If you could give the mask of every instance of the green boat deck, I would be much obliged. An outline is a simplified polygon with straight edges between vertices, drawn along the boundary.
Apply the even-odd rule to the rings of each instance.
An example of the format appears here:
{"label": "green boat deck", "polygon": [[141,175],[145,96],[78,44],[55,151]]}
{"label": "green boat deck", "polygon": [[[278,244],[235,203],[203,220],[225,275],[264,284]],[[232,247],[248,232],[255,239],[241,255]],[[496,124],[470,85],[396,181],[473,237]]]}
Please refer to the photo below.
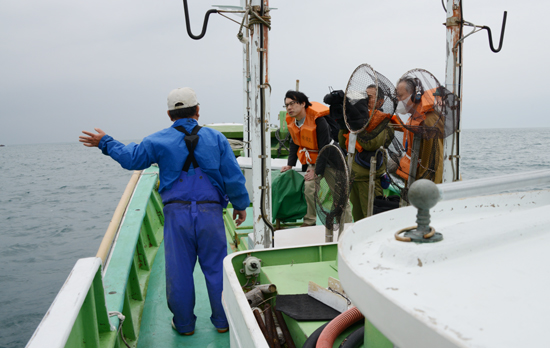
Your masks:
{"label": "green boat deck", "polygon": [[[151,269],[146,297],[143,309],[137,344],[137,348],[160,347],[176,347],[181,346],[214,348],[219,347],[229,347],[229,333],[219,334],[210,321],[211,310],[206,288],[205,279],[198,262],[195,266],[194,277],[196,298],[195,313],[197,317],[195,332],[192,336],[179,335],[171,326],[172,314],[168,309],[166,298],[164,245],[161,243]],[[309,280],[323,286],[328,287],[328,277],[338,278],[336,263],[335,244],[324,253],[328,260],[322,261],[315,257],[304,260],[289,258],[289,254],[285,252],[283,258],[275,264],[262,267],[261,283],[272,283],[277,285],[277,294],[300,294],[307,293]],[[223,211],[228,241],[228,253],[246,249],[247,234],[252,232],[252,209],[250,206],[247,210],[247,218],[242,228],[235,229],[232,219],[232,208]],[[327,321],[296,321],[284,315],[286,321],[297,347],[302,346],[306,339],[320,326]],[[336,348],[347,335],[359,328],[361,324],[356,324],[346,330],[335,343]],[[239,245],[235,246],[236,235],[239,239]],[[310,247],[316,252],[316,247]]]}
{"label": "green boat deck", "polygon": [[205,279],[198,263],[195,268],[194,277],[196,297],[195,314],[197,318],[195,332],[193,336],[181,336],[171,326],[172,314],[168,308],[166,300],[165,271],[164,244],[160,246],[149,280],[149,287],[142,316],[140,333],[137,348],[162,347],[178,347],[182,346],[215,348],[229,347],[229,332],[220,335],[210,321],[211,310],[206,287]]}
{"label": "green boat deck", "polygon": [[[267,266],[262,269],[267,280],[269,282],[277,285],[277,292],[279,295],[296,294],[304,294],[308,292],[308,282],[312,281],[324,287],[328,287],[328,277],[332,277],[338,279],[338,273],[335,268],[335,261],[321,261],[298,264],[288,264],[273,266]],[[283,314],[283,315],[295,342],[298,347],[302,346],[307,338],[320,326],[328,321],[297,321]],[[344,338],[362,325],[356,324],[346,330],[346,332],[334,343],[337,348],[344,339]]]}
{"label": "green boat deck", "polygon": [[[89,346],[94,347],[125,347],[124,339],[131,347],[229,347],[230,333],[219,334],[210,321],[211,310],[203,274],[197,262],[194,274],[196,296],[195,314],[197,318],[195,334],[191,336],[180,336],[171,326],[172,315],[167,306],[165,279],[165,259],[163,239],[164,220],[162,202],[158,193],[158,168],[154,166],[138,174],[139,181],[125,210],[124,218],[113,241],[107,267],[102,271],[100,257],[86,259],[95,262],[96,268],[90,270],[95,276],[71,329],[65,347]],[[236,254],[232,261],[241,285],[247,283],[246,277],[238,272],[247,254],[253,254],[262,259],[262,271],[258,280],[262,284],[273,283],[278,287],[278,294],[306,294],[309,280],[327,288],[329,276],[338,278],[336,263],[336,244],[275,249],[248,250],[248,234],[253,232],[252,224],[253,218],[252,207],[247,208],[247,217],[242,226],[236,227],[232,218],[233,209],[230,205],[223,215],[226,232],[228,254],[246,250],[248,252]],[[286,321],[297,347],[301,347],[305,341],[325,321],[299,322],[286,317]],[[365,332],[372,338],[382,336],[367,323]],[[121,331],[119,317],[108,312],[121,312],[125,318]],[[357,327],[356,325],[347,330],[335,344],[336,348],[344,337]],[[380,343],[366,347],[386,348],[392,346]],[[293,227],[302,223],[299,221],[282,225],[286,227]],[[276,298],[272,304],[276,306]]]}

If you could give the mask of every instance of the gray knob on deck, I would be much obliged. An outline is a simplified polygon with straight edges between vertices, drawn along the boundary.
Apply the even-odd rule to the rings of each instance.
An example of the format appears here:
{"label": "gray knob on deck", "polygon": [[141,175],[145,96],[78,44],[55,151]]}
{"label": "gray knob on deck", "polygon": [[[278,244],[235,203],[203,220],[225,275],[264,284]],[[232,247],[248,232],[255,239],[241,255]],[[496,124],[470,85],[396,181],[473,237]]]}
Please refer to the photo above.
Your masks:
{"label": "gray knob on deck", "polygon": [[412,184],[409,190],[408,195],[410,203],[418,209],[417,218],[417,228],[404,233],[406,237],[410,237],[412,241],[419,243],[434,242],[442,240],[443,238],[441,234],[436,232],[430,226],[430,214],[429,210],[434,207],[441,198],[440,195],[439,190],[434,182],[424,179],[420,179]]}
{"label": "gray knob on deck", "polygon": [[440,199],[439,191],[436,185],[432,181],[425,179],[421,179],[414,182],[411,186],[409,190],[409,199],[410,203],[419,209],[426,209],[428,210],[435,206]]}

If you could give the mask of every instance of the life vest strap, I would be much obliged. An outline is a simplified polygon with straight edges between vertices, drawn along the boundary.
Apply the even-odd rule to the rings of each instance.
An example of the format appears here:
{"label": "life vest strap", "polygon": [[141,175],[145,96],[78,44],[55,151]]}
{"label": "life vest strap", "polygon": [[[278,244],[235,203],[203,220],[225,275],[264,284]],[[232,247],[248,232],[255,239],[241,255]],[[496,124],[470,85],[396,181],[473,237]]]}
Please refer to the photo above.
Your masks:
{"label": "life vest strap", "polygon": [[319,150],[308,149],[304,147],[298,152],[304,152],[306,157],[306,163],[311,165],[313,160],[312,160],[310,155],[309,152],[319,152]]}
{"label": "life vest strap", "polygon": [[192,131],[190,135],[183,126],[178,126],[174,128],[186,135],[184,139],[188,150],[189,154],[185,162],[182,170],[186,172],[189,170],[191,163],[193,163],[194,168],[199,168],[199,165],[194,156],[194,151],[198,143],[199,137],[197,134],[202,127],[196,124]]}

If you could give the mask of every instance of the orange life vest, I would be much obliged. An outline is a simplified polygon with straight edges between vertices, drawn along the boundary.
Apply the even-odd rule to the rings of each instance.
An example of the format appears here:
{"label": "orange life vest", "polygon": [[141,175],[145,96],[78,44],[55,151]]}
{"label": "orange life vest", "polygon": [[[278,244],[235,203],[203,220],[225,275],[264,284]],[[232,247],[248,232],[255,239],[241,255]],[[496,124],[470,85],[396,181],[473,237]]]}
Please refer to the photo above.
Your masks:
{"label": "orange life vest", "polygon": [[316,126],[315,119],[328,115],[330,111],[328,107],[317,102],[311,102],[312,105],[306,109],[306,116],[304,122],[301,127],[297,126],[294,118],[286,114],[286,120],[289,132],[294,143],[299,146],[297,155],[299,160],[302,164],[315,164],[319,150],[317,140]]}
{"label": "orange life vest", "polygon": [[[375,110],[370,121],[365,130],[368,133],[373,131],[381,122],[387,118],[391,120],[393,116],[390,114],[384,113],[379,110]],[[363,150],[362,146],[356,141],[355,147],[357,151],[362,152]],[[349,142],[349,133],[346,133],[342,135],[346,138],[346,150],[347,150]]]}
{"label": "orange life vest", "polygon": [[[420,126],[422,122],[424,122],[427,113],[434,110],[434,106],[436,101],[434,94],[436,91],[436,87],[423,93],[421,100],[414,108],[410,118],[407,122],[406,126]],[[401,159],[396,173],[405,180],[408,180],[409,174],[413,140],[413,133],[406,128],[403,128],[404,135],[403,136],[403,143],[406,147],[406,152]],[[420,163],[420,157],[417,162]]]}

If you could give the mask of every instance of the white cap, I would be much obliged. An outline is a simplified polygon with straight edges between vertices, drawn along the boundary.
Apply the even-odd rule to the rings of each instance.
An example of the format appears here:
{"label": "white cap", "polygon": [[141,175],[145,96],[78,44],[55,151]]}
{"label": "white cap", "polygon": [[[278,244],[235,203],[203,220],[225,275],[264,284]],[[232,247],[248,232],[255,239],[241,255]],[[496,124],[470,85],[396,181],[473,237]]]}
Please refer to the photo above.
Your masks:
{"label": "white cap", "polygon": [[172,110],[186,108],[195,106],[199,104],[194,90],[188,87],[178,88],[171,91],[168,96],[167,100],[168,110]]}

